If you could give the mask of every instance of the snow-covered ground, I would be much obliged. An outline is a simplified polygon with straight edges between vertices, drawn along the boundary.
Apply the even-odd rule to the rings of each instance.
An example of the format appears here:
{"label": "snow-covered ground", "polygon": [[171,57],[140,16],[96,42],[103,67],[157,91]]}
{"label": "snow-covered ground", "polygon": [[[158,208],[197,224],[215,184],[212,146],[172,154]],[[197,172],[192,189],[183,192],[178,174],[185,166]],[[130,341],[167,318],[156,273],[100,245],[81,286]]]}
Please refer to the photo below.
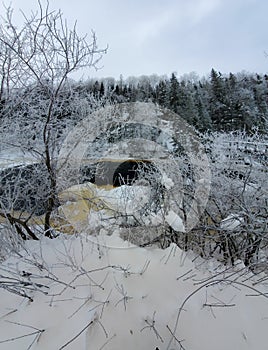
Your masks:
{"label": "snow-covered ground", "polygon": [[51,349],[120,350],[155,349],[222,350],[230,349],[243,350],[265,350],[267,346],[268,306],[268,286],[257,281],[261,276],[253,277],[240,262],[233,268],[223,266],[213,260],[205,261],[190,252],[186,253],[174,245],[164,250],[156,248],[139,248],[121,240],[117,231],[111,236],[60,236],[56,239],[50,240],[43,237],[37,242],[29,241],[20,255],[11,257],[0,266],[1,282],[0,299],[0,349],[15,350],[33,349],[44,350]]}

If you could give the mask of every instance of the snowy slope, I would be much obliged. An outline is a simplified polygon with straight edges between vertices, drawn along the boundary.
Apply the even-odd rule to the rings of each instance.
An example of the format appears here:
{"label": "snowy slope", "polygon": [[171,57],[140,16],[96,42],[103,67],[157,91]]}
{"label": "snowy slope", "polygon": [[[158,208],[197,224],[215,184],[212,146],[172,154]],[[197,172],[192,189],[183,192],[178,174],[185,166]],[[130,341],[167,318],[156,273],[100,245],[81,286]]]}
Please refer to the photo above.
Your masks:
{"label": "snowy slope", "polygon": [[253,286],[254,279],[240,263],[234,268],[224,267],[213,261],[206,262],[190,253],[183,252],[174,244],[165,250],[154,248],[146,249],[137,247],[121,240],[117,231],[111,236],[60,236],[56,239],[50,240],[43,237],[40,242],[29,241],[25,250],[21,252],[21,256],[11,257],[0,267],[2,286],[13,288],[22,294],[27,293],[25,298],[1,289],[0,293],[1,302],[0,311],[0,349],[14,350],[23,349],[54,350],[65,349],[98,350],[102,349],[115,350],[159,349],[220,350],[232,349],[241,350],[263,350],[267,348],[268,304],[267,295],[260,295],[256,290],[268,293],[268,286],[260,283]]}

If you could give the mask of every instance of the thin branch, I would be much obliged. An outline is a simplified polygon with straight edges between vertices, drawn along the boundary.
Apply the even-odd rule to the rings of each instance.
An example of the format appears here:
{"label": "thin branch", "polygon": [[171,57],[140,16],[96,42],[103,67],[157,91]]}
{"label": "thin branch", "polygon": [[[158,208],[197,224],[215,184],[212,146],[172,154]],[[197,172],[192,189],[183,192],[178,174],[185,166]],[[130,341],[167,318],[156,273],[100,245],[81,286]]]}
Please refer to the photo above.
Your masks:
{"label": "thin branch", "polygon": [[81,331],[66,343],[58,349],[61,350],[65,348],[78,338],[81,334],[89,328],[94,322],[94,320],[91,320]]}

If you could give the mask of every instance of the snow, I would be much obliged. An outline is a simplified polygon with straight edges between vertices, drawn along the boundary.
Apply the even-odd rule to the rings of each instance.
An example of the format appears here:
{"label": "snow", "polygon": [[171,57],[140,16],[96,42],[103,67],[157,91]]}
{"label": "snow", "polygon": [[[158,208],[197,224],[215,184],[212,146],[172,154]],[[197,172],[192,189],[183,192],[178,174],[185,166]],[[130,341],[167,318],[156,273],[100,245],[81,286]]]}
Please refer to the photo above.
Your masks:
{"label": "snow", "polygon": [[240,216],[236,214],[231,214],[226,217],[226,218],[222,220],[220,224],[220,228],[225,230],[229,230],[231,231],[235,229],[243,223],[244,221],[243,217]]}
{"label": "snow", "polygon": [[145,349],[181,349],[180,342],[184,349],[199,350],[224,350],[228,349],[245,350],[265,350],[267,343],[268,308],[267,295],[261,295],[256,290],[267,293],[268,286],[258,283],[253,287],[254,277],[245,268],[241,262],[233,269],[222,266],[212,260],[205,261],[190,252],[186,253],[173,244],[165,250],[154,248],[139,248],[121,239],[117,231],[111,236],[101,235],[96,237],[83,234],[77,237],[61,235],[52,241],[43,237],[39,242],[29,241],[19,256],[11,257],[0,266],[1,280],[12,287],[12,277],[17,290],[25,291],[28,298],[0,289],[0,348],[10,350],[24,349],[41,350],[53,349],[118,350],[126,348],[130,350]]}
{"label": "snow", "polygon": [[185,228],[182,219],[173,211],[171,209],[165,217],[166,222],[176,231],[181,232],[185,232]]}
{"label": "snow", "polygon": [[31,153],[27,152],[23,152],[22,150],[18,149],[7,149],[0,152],[0,169],[10,168],[15,166],[33,164],[31,163],[36,163],[36,160]]}
{"label": "snow", "polygon": [[[165,214],[162,207],[156,212],[150,211],[146,213],[146,208],[152,206],[151,197],[151,190],[150,186],[137,185],[131,186],[125,185],[115,188],[109,186],[99,187],[91,183],[84,183],[86,184],[75,185],[61,192],[59,196],[62,204],[58,210],[61,217],[64,216],[79,232],[87,230],[91,231],[97,228],[104,227],[108,230],[116,224],[114,216],[120,217],[128,217],[128,224],[132,215],[136,223],[139,222],[145,225],[156,226],[165,223],[169,224],[175,231],[184,232],[185,228],[182,219],[174,211],[170,210]],[[165,184],[171,185],[171,180],[165,177]]]}
{"label": "snow", "polygon": [[[142,248],[122,239],[123,235],[112,213],[116,211],[123,215],[138,214],[148,203],[150,194],[148,186],[122,186],[118,188],[99,188],[91,183],[70,187],[60,194],[62,204],[58,210],[60,216],[66,216],[66,225],[71,224],[81,233],[67,236],[60,233],[56,239],[51,240],[42,236],[39,241],[27,241],[19,254],[15,253],[0,265],[0,350],[16,350],[20,349],[41,350],[79,349],[84,350],[138,350],[176,350],[216,350],[236,349],[265,350],[267,346],[268,306],[268,291],[267,276],[260,273],[255,276],[238,260],[233,267],[222,265],[214,259],[204,260],[190,251],[185,252],[173,244],[164,250],[154,247]],[[172,209],[165,213],[160,210],[142,218],[142,223],[152,230],[164,221],[176,231],[185,232],[182,218]],[[33,158],[11,151],[0,157],[0,168],[34,162]],[[232,231],[243,222],[243,217],[231,213],[221,223],[221,229]],[[163,173],[162,184],[169,190],[176,190],[175,180]],[[129,156],[126,142],[117,146],[118,157]],[[170,152],[173,146],[165,131],[162,142]],[[157,110],[153,115],[149,108],[147,114],[154,126]],[[158,154],[159,148],[147,142],[153,152]],[[197,183],[204,184],[208,180],[201,176]],[[145,119],[143,113],[136,113],[142,123]],[[110,153],[116,156],[115,147],[111,145]],[[165,128],[172,128],[170,123],[166,122]],[[122,118],[126,120],[130,117],[125,113]]]}
{"label": "snow", "polygon": [[168,177],[164,172],[162,175],[161,184],[165,186],[167,190],[168,188],[168,190],[171,189],[174,185],[174,183],[172,179]]}
{"label": "snow", "polygon": [[144,207],[149,202],[150,194],[150,186],[133,186],[123,185],[112,189],[108,192],[104,190],[98,190],[97,196],[110,208],[119,212],[130,215],[136,212]]}

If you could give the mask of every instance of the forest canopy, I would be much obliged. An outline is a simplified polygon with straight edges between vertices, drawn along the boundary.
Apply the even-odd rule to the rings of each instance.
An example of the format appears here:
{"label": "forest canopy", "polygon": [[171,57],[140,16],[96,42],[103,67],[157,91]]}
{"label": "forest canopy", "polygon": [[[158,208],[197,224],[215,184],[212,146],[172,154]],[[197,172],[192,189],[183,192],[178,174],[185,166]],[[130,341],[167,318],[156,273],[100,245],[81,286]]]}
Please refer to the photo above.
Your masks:
{"label": "forest canopy", "polygon": [[177,113],[189,123],[201,131],[225,131],[242,130],[250,133],[254,131],[264,132],[267,126],[268,112],[268,76],[255,73],[249,73],[247,72],[225,75],[212,69],[208,77],[204,78],[200,78],[194,73],[186,74],[179,78],[173,72],[170,77],[153,75],[149,76],[131,77],[124,80],[121,76],[119,82],[112,78],[97,80],[92,79],[84,83],[85,87],[97,97],[105,97],[117,102],[152,101]]}

